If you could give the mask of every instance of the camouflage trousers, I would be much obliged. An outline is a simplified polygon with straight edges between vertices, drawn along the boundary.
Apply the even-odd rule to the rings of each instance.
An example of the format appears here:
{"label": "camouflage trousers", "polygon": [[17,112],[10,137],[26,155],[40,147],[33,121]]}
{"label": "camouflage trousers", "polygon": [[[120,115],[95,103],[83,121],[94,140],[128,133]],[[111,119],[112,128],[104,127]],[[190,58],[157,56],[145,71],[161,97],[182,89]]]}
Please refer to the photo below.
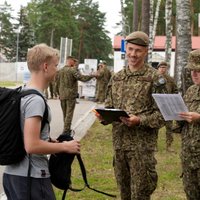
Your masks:
{"label": "camouflage trousers", "polygon": [[105,101],[107,86],[107,84],[103,83],[99,83],[98,86],[96,96],[96,100],[97,98],[100,102],[104,102]]}
{"label": "camouflage trousers", "polygon": [[183,180],[184,190],[186,194],[187,200],[199,200],[200,198],[200,169],[192,169],[183,165]]}
{"label": "camouflage trousers", "polygon": [[173,122],[171,121],[167,121],[165,125],[166,129],[166,146],[167,148],[170,147],[173,141],[173,134],[172,130]]}
{"label": "camouflage trousers", "polygon": [[72,99],[68,100],[64,99],[66,100],[61,100],[61,106],[63,114],[64,126],[63,132],[67,131],[71,129],[71,125],[73,117],[75,107],[76,103],[76,99]]}
{"label": "camouflage trousers", "polygon": [[155,169],[156,161],[153,155],[153,153],[149,153],[145,155],[140,156],[134,151],[127,151],[117,150],[116,152],[115,150],[114,160],[113,165],[114,163],[114,169],[117,182],[120,192],[121,200],[150,200],[150,197],[153,192],[156,188],[157,184],[157,178],[158,180],[157,174]]}

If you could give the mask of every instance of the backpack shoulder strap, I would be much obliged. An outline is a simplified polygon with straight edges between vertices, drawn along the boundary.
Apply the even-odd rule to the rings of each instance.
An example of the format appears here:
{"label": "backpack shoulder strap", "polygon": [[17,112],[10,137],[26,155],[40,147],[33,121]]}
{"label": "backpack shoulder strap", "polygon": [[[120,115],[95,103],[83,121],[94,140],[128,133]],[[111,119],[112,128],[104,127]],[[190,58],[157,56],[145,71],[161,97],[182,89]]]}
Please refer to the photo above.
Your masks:
{"label": "backpack shoulder strap", "polygon": [[[31,94],[35,94],[40,96],[44,100],[45,106],[45,110],[43,115],[41,127],[41,131],[42,131],[46,123],[49,123],[48,118],[48,106],[46,101],[43,95],[39,92],[37,90],[31,89],[23,91],[21,86],[20,88],[18,88],[20,91],[20,98],[24,97]],[[31,172],[31,154],[28,154],[29,162],[28,167],[27,178],[28,176],[27,182],[28,188],[27,199],[30,200],[31,200],[31,180],[30,176]]]}
{"label": "backpack shoulder strap", "polygon": [[45,109],[44,114],[42,120],[41,130],[43,130],[44,127],[46,123],[49,123],[48,118],[48,106],[46,100],[42,94],[36,90],[32,89],[28,89],[30,90],[21,91],[21,98],[31,94],[35,94],[41,96],[44,101],[45,105]]}
{"label": "backpack shoulder strap", "polygon": [[82,174],[83,179],[85,183],[85,186],[90,189],[96,192],[106,195],[111,197],[116,198],[116,195],[111,194],[95,189],[90,187],[89,183],[88,185],[86,170],[80,154],[76,154],[76,156],[78,160]]}

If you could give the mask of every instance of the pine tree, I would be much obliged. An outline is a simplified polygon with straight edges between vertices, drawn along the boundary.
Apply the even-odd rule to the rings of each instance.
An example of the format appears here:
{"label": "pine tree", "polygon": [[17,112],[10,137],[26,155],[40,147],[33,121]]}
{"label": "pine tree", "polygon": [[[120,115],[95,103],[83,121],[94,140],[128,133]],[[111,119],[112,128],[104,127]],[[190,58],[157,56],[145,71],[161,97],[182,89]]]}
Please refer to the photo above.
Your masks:
{"label": "pine tree", "polygon": [[16,35],[14,31],[13,25],[11,22],[13,19],[10,14],[12,10],[10,5],[5,1],[5,2],[0,8],[0,29],[1,27],[0,34],[0,52],[5,55],[6,59],[9,61],[14,61],[16,56],[15,52],[16,48]]}
{"label": "pine tree", "polygon": [[28,49],[32,47],[36,43],[34,35],[34,32],[28,20],[27,16],[27,12],[25,8],[23,7],[21,7],[19,14],[19,20],[18,18],[19,24],[15,26],[19,29],[20,29],[19,36],[18,58],[18,61],[21,62],[26,60],[26,57]]}

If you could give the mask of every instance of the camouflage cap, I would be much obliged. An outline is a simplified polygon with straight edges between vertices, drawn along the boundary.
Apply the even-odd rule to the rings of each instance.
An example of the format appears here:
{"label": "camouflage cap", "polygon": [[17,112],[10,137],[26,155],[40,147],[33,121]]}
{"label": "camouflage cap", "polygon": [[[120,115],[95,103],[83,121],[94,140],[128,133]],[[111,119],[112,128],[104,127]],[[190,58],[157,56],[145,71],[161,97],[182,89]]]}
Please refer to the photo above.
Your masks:
{"label": "camouflage cap", "polygon": [[168,67],[169,66],[167,62],[163,61],[161,61],[157,66],[158,69],[160,66],[164,66]]}
{"label": "camouflage cap", "polygon": [[104,60],[102,60],[102,62],[101,60],[99,64],[103,64],[106,65],[108,63]]}
{"label": "camouflage cap", "polygon": [[126,42],[142,46],[148,46],[149,42],[149,38],[147,34],[141,31],[135,31],[137,32],[133,32],[127,36],[125,40]]}
{"label": "camouflage cap", "polygon": [[67,59],[74,59],[72,60],[76,59],[72,56],[67,56]]}
{"label": "camouflage cap", "polygon": [[78,59],[74,58],[73,57],[74,62],[78,62]]}
{"label": "camouflage cap", "polygon": [[190,69],[199,70],[200,70],[200,49],[195,49],[197,50],[194,50],[189,53],[188,62],[187,66],[186,67]]}

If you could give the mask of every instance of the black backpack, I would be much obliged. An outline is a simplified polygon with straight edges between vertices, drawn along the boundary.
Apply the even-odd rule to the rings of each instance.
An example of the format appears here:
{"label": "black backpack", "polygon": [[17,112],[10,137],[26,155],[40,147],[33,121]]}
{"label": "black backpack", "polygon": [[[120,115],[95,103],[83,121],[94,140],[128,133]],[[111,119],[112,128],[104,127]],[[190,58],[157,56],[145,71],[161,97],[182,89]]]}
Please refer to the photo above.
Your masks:
{"label": "black backpack", "polygon": [[45,104],[45,110],[42,122],[42,130],[44,126],[48,121],[48,108],[45,100],[43,96],[37,91],[33,89],[29,90],[22,91],[22,87],[19,87],[15,89],[4,88],[0,87],[0,165],[8,165],[17,163],[21,161],[25,157],[26,153],[25,149],[24,148],[23,135],[20,124],[20,104],[21,98],[27,95],[34,94],[40,95],[44,100]]}
{"label": "black backpack", "polygon": [[[116,195],[109,194],[90,187],[87,180],[87,176],[85,167],[82,159],[80,154],[56,153],[58,154],[53,154],[50,156],[49,163],[49,169],[51,177],[51,181],[53,185],[59,189],[64,190],[62,197],[62,200],[64,200],[68,189],[75,192],[79,192],[83,190],[86,187],[92,190],[105,195],[112,197],[116,197]],[[83,179],[85,184],[83,188],[79,189],[76,189],[72,187],[71,176],[71,166],[75,157],[77,158],[79,163]],[[60,142],[73,140],[73,136],[72,138],[70,131],[69,133],[63,133],[56,139]]]}

